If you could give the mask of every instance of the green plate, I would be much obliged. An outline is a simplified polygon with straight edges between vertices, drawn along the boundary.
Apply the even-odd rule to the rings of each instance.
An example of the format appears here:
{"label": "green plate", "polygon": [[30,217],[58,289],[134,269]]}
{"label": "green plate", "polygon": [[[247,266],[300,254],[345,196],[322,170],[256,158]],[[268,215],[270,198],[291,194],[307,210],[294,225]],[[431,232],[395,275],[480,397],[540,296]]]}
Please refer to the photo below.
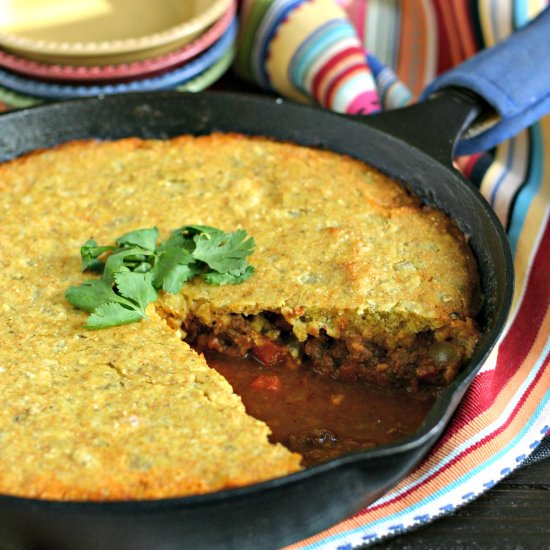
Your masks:
{"label": "green plate", "polygon": [[177,91],[194,92],[198,92],[207,88],[215,82],[228,70],[232,63],[235,56],[235,47],[232,45],[220,59],[206,70],[191,80],[175,88]]}
{"label": "green plate", "polygon": [[[179,91],[190,92],[198,92],[207,88],[215,82],[228,70],[232,63],[235,55],[235,48],[231,46],[220,59],[206,70],[191,80],[175,88]],[[0,86],[0,108],[2,103],[10,110],[29,107],[43,103],[45,100],[15,92],[7,88]]]}

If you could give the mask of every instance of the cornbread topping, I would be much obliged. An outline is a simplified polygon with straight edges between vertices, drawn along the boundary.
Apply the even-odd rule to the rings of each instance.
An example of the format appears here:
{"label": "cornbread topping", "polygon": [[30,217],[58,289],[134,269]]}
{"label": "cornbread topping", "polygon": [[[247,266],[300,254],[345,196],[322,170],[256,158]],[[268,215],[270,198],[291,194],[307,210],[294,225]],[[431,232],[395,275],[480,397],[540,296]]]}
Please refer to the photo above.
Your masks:
{"label": "cornbread topping", "polygon": [[[334,378],[415,389],[447,385],[470,357],[478,335],[473,319],[477,308],[478,279],[475,260],[463,236],[443,213],[423,206],[401,186],[361,162],[331,153],[259,138],[216,134],[198,138],[187,136],[165,141],[130,139],[113,142],[75,142],[8,162],[0,167],[0,211],[4,244],[0,262],[0,281],[4,290],[0,313],[0,387],[4,401],[0,413],[0,493],[58,499],[97,500],[156,498],[212,491],[288,474],[300,468],[300,456],[268,441],[268,426],[248,415],[229,384],[192,349],[238,355],[251,352],[268,364],[289,359]],[[80,273],[79,247],[91,237],[102,244],[137,228],[157,226],[163,239],[184,223],[213,226],[229,232],[242,227],[255,238],[254,275],[239,285],[215,286],[194,278],[177,294],[161,293],[142,322],[96,331],[85,330],[86,313],[72,307],[64,298],[66,288],[94,275]]]}

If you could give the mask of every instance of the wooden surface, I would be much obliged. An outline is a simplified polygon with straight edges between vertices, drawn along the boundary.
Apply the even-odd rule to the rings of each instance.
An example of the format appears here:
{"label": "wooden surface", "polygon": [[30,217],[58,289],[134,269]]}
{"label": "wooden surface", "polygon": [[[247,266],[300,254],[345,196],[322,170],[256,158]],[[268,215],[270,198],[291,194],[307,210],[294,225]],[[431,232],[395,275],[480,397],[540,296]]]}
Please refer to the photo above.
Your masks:
{"label": "wooden surface", "polygon": [[391,539],[370,547],[375,549],[402,550],[463,550],[478,549],[513,550],[550,549],[550,458],[516,471],[483,495],[451,515],[444,517],[414,531]]}

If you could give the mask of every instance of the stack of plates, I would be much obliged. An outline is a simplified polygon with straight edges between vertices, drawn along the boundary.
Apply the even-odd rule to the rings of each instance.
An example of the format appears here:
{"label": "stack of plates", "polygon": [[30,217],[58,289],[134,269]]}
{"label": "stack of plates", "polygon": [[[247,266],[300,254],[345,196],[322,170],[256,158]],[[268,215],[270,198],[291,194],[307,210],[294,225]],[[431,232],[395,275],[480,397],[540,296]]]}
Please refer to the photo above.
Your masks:
{"label": "stack of plates", "polygon": [[200,91],[216,81],[232,63],[237,28],[235,0],[77,0],[4,0],[2,4],[2,19],[0,23],[0,85],[6,94],[23,94],[32,98],[61,99],[136,91],[149,91],[175,88],[186,91]]}

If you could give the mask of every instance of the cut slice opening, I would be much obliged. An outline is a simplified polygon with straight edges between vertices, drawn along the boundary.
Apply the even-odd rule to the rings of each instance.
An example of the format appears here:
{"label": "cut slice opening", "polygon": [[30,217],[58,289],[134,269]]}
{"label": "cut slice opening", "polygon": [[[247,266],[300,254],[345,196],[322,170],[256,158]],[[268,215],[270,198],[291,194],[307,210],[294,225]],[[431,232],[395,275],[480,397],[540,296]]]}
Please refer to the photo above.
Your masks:
{"label": "cut slice opening", "polygon": [[456,374],[467,360],[471,339],[461,337],[460,331],[447,329],[439,331],[424,330],[391,348],[357,334],[350,334],[340,339],[330,336],[322,329],[300,341],[291,324],[279,311],[267,311],[252,315],[233,313],[212,316],[208,323],[190,311],[185,318],[172,316],[164,310],[163,316],[172,327],[181,331],[185,342],[205,356],[207,363],[225,377],[242,400],[249,414],[267,424],[272,432],[271,439],[302,455],[304,465],[309,466],[331,459],[350,451],[370,448],[395,441],[416,432],[433,404],[438,393]]}

